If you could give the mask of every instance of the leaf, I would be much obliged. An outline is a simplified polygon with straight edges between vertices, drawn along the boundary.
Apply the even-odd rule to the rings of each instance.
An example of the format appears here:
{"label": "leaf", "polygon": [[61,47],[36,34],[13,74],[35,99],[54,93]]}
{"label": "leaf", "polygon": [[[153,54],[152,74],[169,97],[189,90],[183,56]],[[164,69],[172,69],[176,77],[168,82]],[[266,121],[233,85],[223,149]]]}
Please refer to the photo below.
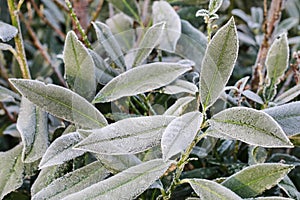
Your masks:
{"label": "leaf", "polygon": [[140,21],[138,5],[136,1],[134,0],[108,0],[108,2],[109,2],[114,5],[114,6],[122,12],[134,18],[138,21]]}
{"label": "leaf", "polygon": [[284,75],[284,73],[288,66],[289,54],[289,50],[287,38],[287,34],[283,33],[275,39],[268,52],[265,63],[267,68],[267,77],[270,82],[269,83],[269,84],[273,84],[272,83],[276,85],[280,82],[280,78]]}
{"label": "leaf", "polygon": [[23,166],[24,166],[21,160],[22,145],[19,145],[8,151],[4,152],[0,152],[0,161],[1,159],[0,166],[0,199],[3,199],[4,196],[9,193],[16,190],[17,189],[23,184],[23,170],[24,172]]}
{"label": "leaf", "polygon": [[281,163],[265,163],[261,164],[253,165],[242,170],[234,174],[226,179],[222,184],[224,186],[228,188],[243,198],[247,198],[254,197],[260,194],[266,190],[271,188],[276,185],[279,181],[283,179],[286,174],[288,174],[291,169],[293,169],[293,166],[281,164]]}
{"label": "leaf", "polygon": [[209,13],[210,15],[214,14],[218,11],[221,6],[223,2],[223,0],[210,0],[209,5]]}
{"label": "leaf", "polygon": [[47,114],[28,100],[23,97],[21,102],[20,111],[17,122],[17,128],[21,135],[22,140],[23,144],[22,161],[25,163],[30,163],[35,161],[41,158],[46,151],[48,147],[49,143],[48,136],[48,119]]}
{"label": "leaf", "polygon": [[190,104],[197,99],[194,97],[186,96],[188,97],[184,97],[180,98],[171,106],[165,111],[164,115],[168,115],[179,116],[183,114],[187,109],[189,105]]}
{"label": "leaf", "polygon": [[50,84],[46,85],[41,82],[33,80],[17,79],[10,79],[10,82],[19,90],[22,95],[28,99],[33,103],[41,108],[55,116],[59,117],[72,122],[85,128],[98,128],[107,125],[107,122],[103,115],[92,105],[82,97],[75,93],[65,88],[58,86]]}
{"label": "leaf", "polygon": [[18,29],[15,27],[9,24],[5,23],[1,21],[0,22],[0,38],[3,42],[7,42],[16,36],[18,32]]}
{"label": "leaf", "polygon": [[[14,99],[20,100],[20,96],[16,93],[4,87],[0,86],[0,101],[5,101],[10,99],[11,98],[16,98]],[[12,100],[13,102],[13,99]]]}
{"label": "leaf", "polygon": [[174,52],[175,51],[177,42],[180,37],[181,33],[181,23],[180,18],[174,9],[168,2],[164,1],[154,1],[152,8],[153,23],[156,24],[160,22],[166,22],[166,26],[161,37],[162,38],[159,44],[160,44],[160,48],[167,51]]}
{"label": "leaf", "polygon": [[246,143],[263,147],[293,147],[291,143],[279,125],[274,119],[264,112],[249,108],[239,107],[227,109],[213,116],[209,122],[212,128],[232,138],[240,140]]}
{"label": "leaf", "polygon": [[270,197],[261,197],[245,199],[243,200],[294,200],[294,199],[282,197],[275,197],[277,196],[273,197],[274,196]]}
{"label": "leaf", "polygon": [[47,167],[64,163],[64,162],[72,159],[82,155],[84,154],[84,151],[78,150],[74,150],[73,148],[78,142],[82,140],[82,138],[79,133],[75,132],[64,135],[63,135],[55,140],[49,147],[43,157],[39,165],[39,168],[43,168]]}
{"label": "leaf", "polygon": [[173,120],[167,127],[162,136],[161,143],[162,151],[163,155],[163,159],[166,160],[170,159],[171,157],[185,150],[194,139],[199,129],[202,122],[203,118],[201,113],[197,111],[198,112],[193,112],[187,113]]}
{"label": "leaf", "polygon": [[148,56],[149,56],[153,49],[154,48],[157,46],[163,32],[165,26],[165,22],[161,22],[157,24],[155,24],[148,29],[139,45],[137,49],[136,55],[133,63],[133,67],[138,66],[143,63]]}
{"label": "leaf", "polygon": [[270,108],[263,110],[264,112],[268,114],[275,119],[282,128],[285,133],[289,136],[295,135],[299,133],[300,133],[300,126],[299,122],[300,118],[300,102],[298,101],[294,102],[283,105]]}
{"label": "leaf", "polygon": [[194,27],[187,21],[183,20],[181,20],[182,32],[176,46],[176,51],[175,53],[187,59],[189,59],[195,62],[196,63],[195,68],[196,71],[200,72],[201,70],[201,66],[204,55],[206,50],[207,44],[207,38],[204,34]]}
{"label": "leaf", "polygon": [[283,179],[278,185],[288,196],[296,200],[300,200],[300,192],[299,192],[294,184],[291,179],[287,176],[286,175]]}
{"label": "leaf", "polygon": [[243,199],[227,188],[213,181],[202,179],[184,179],[183,182],[188,182],[200,198],[201,199],[226,200],[230,199],[231,200],[241,200]]}
{"label": "leaf", "polygon": [[242,93],[244,96],[253,101],[262,105],[264,104],[264,103],[262,99],[259,95],[255,93],[250,90],[244,90]]}
{"label": "leaf", "polygon": [[[111,31],[107,25],[103,23],[99,22],[92,22],[94,28],[97,36],[97,38],[99,41],[103,46],[108,55],[115,64],[123,71],[125,71],[126,67],[126,66],[123,54],[121,49],[119,45],[111,32]],[[123,1],[125,0],[121,0]]]}
{"label": "leaf", "polygon": [[76,35],[73,31],[69,31],[66,37],[66,39],[63,54],[63,58],[65,66],[65,76],[70,87],[73,91],[85,98],[89,101],[93,100],[96,90],[95,69],[93,60],[91,56],[86,48],[78,39]]}
{"label": "leaf", "polygon": [[63,176],[57,179],[52,182],[46,187],[41,190],[32,197],[33,200],[47,199],[48,200],[58,200],[63,198],[71,194],[82,190],[94,184],[99,182],[108,176],[109,172],[98,162],[93,162],[93,163],[78,169]]}
{"label": "leaf", "polygon": [[105,127],[100,129],[88,130],[91,134],[81,142],[74,147],[77,149],[102,154],[116,155],[129,154],[133,154],[137,153],[142,152],[160,144],[161,137],[163,132],[169,124],[175,117],[167,116],[162,116],[158,115],[156,116],[152,116],[129,118],[125,119],[109,125]]}
{"label": "leaf", "polygon": [[172,95],[173,94],[183,93],[187,93],[195,95],[198,90],[197,86],[191,82],[178,79],[179,80],[176,80],[172,83],[166,86],[163,90],[164,93]]}
{"label": "leaf", "polygon": [[205,110],[215,102],[224,88],[229,79],[234,67],[235,62],[237,58],[238,52],[238,41],[236,28],[235,23],[233,18],[231,18],[228,23],[221,28],[214,36],[208,45],[206,52],[203,59],[202,67],[200,77],[200,82],[199,82],[201,102],[204,109]]}
{"label": "leaf", "polygon": [[175,80],[177,77],[191,69],[191,68],[186,66],[175,63],[162,63],[158,62],[156,63],[146,64],[129,70],[125,72],[111,80],[108,84],[104,86],[96,96],[93,103],[98,103],[109,102],[125,96],[129,96],[144,93],[163,86],[168,84]]}
{"label": "leaf", "polygon": [[162,175],[168,168],[172,162],[165,162],[161,159],[156,159],[138,165],[130,168],[112,177],[91,186],[74,194],[70,195],[62,200],[69,200],[94,199],[108,200],[115,199],[133,199],[144,191]]}
{"label": "leaf", "polygon": [[105,85],[112,79],[118,75],[119,75],[119,72],[118,72],[107,64],[95,51],[91,50],[89,50],[89,52],[93,59],[95,66],[95,74],[97,82],[101,84]]}
{"label": "leaf", "polygon": [[300,84],[297,85],[291,88],[275,98],[274,101],[277,105],[285,104],[286,103],[292,100],[298,96],[299,94],[300,96]]}

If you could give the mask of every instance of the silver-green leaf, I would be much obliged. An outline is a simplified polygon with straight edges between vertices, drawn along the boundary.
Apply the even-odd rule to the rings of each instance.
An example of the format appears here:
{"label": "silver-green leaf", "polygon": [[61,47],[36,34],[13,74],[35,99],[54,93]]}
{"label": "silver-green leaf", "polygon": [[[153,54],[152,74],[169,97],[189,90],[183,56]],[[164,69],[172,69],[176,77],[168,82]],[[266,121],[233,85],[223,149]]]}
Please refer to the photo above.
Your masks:
{"label": "silver-green leaf", "polygon": [[109,102],[120,98],[126,96],[130,96],[150,91],[166,85],[173,81],[179,76],[191,69],[191,67],[175,63],[164,63],[158,62],[156,63],[146,64],[129,70],[121,74],[113,79],[106,85],[100,91],[96,96],[93,103],[98,103]]}
{"label": "silver-green leaf", "polygon": [[85,128],[99,128],[107,125],[107,122],[105,118],[95,107],[82,97],[68,89],[56,85],[50,84],[46,85],[40,81],[20,79],[10,79],[10,81],[20,92],[23,96],[30,100],[30,101],[44,110],[56,116],[72,122]]}
{"label": "silver-green leaf", "polygon": [[175,119],[169,124],[164,132],[161,140],[161,144],[163,156],[163,159],[166,160],[170,159],[173,156],[185,150],[188,146],[194,139],[197,134],[198,131],[202,122],[203,118],[201,113],[197,111],[198,112],[190,112],[183,115]]}
{"label": "silver-green leaf", "polygon": [[115,7],[125,14],[134,18],[138,21],[140,21],[138,5],[136,1],[137,0],[108,0],[108,2],[112,3]]}
{"label": "silver-green leaf", "polygon": [[155,24],[147,30],[147,31],[144,35],[142,40],[137,48],[137,50],[134,61],[133,62],[133,67],[138,66],[143,63],[148,56],[149,56],[153,49],[154,48],[158,45],[158,41],[159,42],[165,26],[165,22],[161,22],[157,24]]}
{"label": "silver-green leaf", "polygon": [[161,159],[156,159],[138,165],[130,168],[112,177],[91,186],[85,189],[73,194],[62,199],[65,200],[71,200],[94,199],[108,200],[115,199],[120,199],[127,200],[133,199],[144,191],[162,175],[168,168],[172,162],[165,162]]}
{"label": "silver-green leaf", "polygon": [[93,162],[93,163],[78,169],[63,176],[57,179],[52,182],[47,186],[41,190],[32,197],[33,200],[40,200],[44,199],[51,200],[59,200],[73,193],[75,193],[101,181],[109,175],[109,171],[108,171],[98,162]]}
{"label": "silver-green leaf", "polygon": [[224,186],[228,188],[243,198],[247,198],[254,197],[260,194],[266,190],[271,188],[277,184],[283,179],[285,175],[287,175],[294,166],[278,163],[264,163],[250,166],[227,178],[222,184]]}
{"label": "silver-green leaf", "polygon": [[209,5],[209,13],[210,15],[214,14],[218,11],[221,6],[223,2],[223,0],[210,0]]}
{"label": "silver-green leaf", "polygon": [[72,159],[82,155],[84,154],[84,151],[80,150],[76,150],[72,148],[78,143],[78,142],[82,140],[82,138],[79,133],[75,132],[60,136],[62,137],[57,138],[52,144],[51,142],[51,144],[42,158],[42,159],[39,165],[39,168],[43,168],[47,167],[64,163],[64,162]]}
{"label": "silver-green leaf", "polygon": [[230,137],[244,142],[250,144],[265,147],[293,147],[292,143],[289,140],[277,122],[270,116],[262,111],[258,111],[254,109],[242,107],[237,107],[233,108],[227,109],[213,116],[209,122],[212,128]]}
{"label": "silver-green leaf", "polygon": [[300,95],[300,84],[298,84],[291,88],[286,91],[280,95],[275,98],[274,101],[277,105],[285,104],[286,103],[292,100],[299,95]]}
{"label": "silver-green leaf", "polygon": [[96,153],[114,155],[133,154],[137,153],[142,152],[160,144],[162,134],[168,125],[175,117],[169,116],[155,115],[157,116],[150,116],[130,118],[125,119],[109,125],[105,127],[100,129],[88,130],[91,134],[86,138],[75,146],[75,148]]}
{"label": "silver-green leaf", "polygon": [[4,152],[0,152],[0,161],[1,159],[0,166],[0,199],[3,199],[4,196],[9,193],[16,190],[17,189],[23,184],[23,176],[24,166],[21,159],[22,147],[22,145],[19,145],[8,151]]}
{"label": "silver-green leaf", "polygon": [[194,84],[188,81],[177,79],[179,80],[176,80],[172,83],[166,86],[163,90],[164,93],[169,94],[174,94],[183,93],[187,93],[195,95],[195,94],[198,90],[197,86]]}
{"label": "silver-green leaf", "polygon": [[153,23],[156,24],[160,22],[166,22],[166,26],[163,32],[160,43],[160,48],[167,51],[173,52],[175,51],[177,42],[180,37],[181,33],[181,23],[180,18],[174,9],[168,2],[164,1],[154,1],[152,8],[153,14],[152,12],[153,19]]}
{"label": "silver-green leaf", "polygon": [[300,116],[300,102],[298,101],[279,106],[277,106],[263,110],[264,112],[268,114],[275,119],[282,128],[284,131],[288,136],[295,135],[299,133],[300,133],[300,122],[299,124]]}
{"label": "silver-green leaf", "polygon": [[17,122],[17,128],[21,135],[22,140],[23,144],[22,161],[26,163],[30,163],[35,161],[39,159],[43,156],[47,149],[49,145],[48,134],[48,119],[47,114],[24,97],[23,97],[21,102],[20,111]]}
{"label": "silver-green leaf", "polygon": [[108,55],[115,64],[123,71],[125,71],[126,67],[124,56],[120,47],[118,43],[114,37],[111,31],[107,25],[103,23],[99,22],[92,22],[94,28],[97,35],[97,37],[99,41],[104,48]]}
{"label": "silver-green leaf", "polygon": [[85,98],[89,101],[93,100],[96,90],[95,68],[93,60],[91,56],[86,48],[78,39],[76,35],[72,30],[67,34],[63,53],[63,57],[65,66],[65,77],[71,89],[78,94]]}
{"label": "silver-green leaf", "polygon": [[196,99],[195,97],[187,96],[188,97],[184,97],[180,98],[171,106],[165,111],[164,115],[168,115],[179,116],[181,115],[188,109],[189,105],[193,103]]}
{"label": "silver-green leaf", "polygon": [[223,26],[214,36],[208,45],[205,55],[203,59],[201,72],[200,77],[200,85],[199,83],[201,101],[202,105],[205,110],[215,102],[223,90],[225,86],[229,79],[234,67],[235,62],[237,58],[238,52],[238,40],[236,28],[235,23],[233,18],[231,18],[228,23]]}
{"label": "silver-green leaf", "polygon": [[280,78],[284,75],[284,73],[288,66],[289,55],[289,51],[287,35],[286,33],[283,33],[275,39],[268,52],[265,63],[267,68],[267,77],[271,84],[277,84],[280,82]]}
{"label": "silver-green leaf", "polygon": [[9,24],[5,23],[1,21],[0,22],[0,38],[3,42],[7,42],[16,36],[18,32],[18,29],[15,27]]}
{"label": "silver-green leaf", "polygon": [[193,189],[201,199],[205,199],[210,200],[208,199],[215,200],[241,200],[243,199],[227,188],[213,181],[202,179],[184,179],[183,182],[187,182],[191,185]]}

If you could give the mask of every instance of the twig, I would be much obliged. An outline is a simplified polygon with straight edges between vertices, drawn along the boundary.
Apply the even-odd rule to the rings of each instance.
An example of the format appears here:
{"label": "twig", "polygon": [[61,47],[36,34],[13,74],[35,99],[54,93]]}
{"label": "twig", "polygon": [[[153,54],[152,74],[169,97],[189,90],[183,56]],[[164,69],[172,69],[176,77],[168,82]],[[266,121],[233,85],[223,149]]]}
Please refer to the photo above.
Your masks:
{"label": "twig", "polygon": [[56,5],[60,8],[67,12],[69,12],[69,10],[67,6],[60,1],[58,0],[53,0]]}
{"label": "twig", "polygon": [[91,21],[92,22],[95,21],[98,17],[102,9],[102,8],[104,1],[105,0],[100,0],[100,1],[97,7],[95,12],[92,14],[92,18],[87,28],[86,33],[87,35],[91,29],[92,25]]}
{"label": "twig", "polygon": [[77,28],[81,36],[83,41],[88,48],[92,49],[91,43],[89,41],[86,34],[85,33],[85,32],[80,23],[77,17],[77,16],[74,11],[72,5],[69,0],[65,0],[66,3],[69,10],[69,12],[71,16],[74,21]]}
{"label": "twig", "polygon": [[46,24],[56,32],[62,40],[65,40],[66,35],[59,29],[52,24],[44,15],[37,5],[34,0],[30,0],[31,3],[38,16],[42,19],[45,23]]}
{"label": "twig", "polygon": [[50,65],[54,72],[57,76],[59,80],[63,86],[67,87],[67,86],[61,74],[54,65],[49,55],[45,49],[44,49],[37,36],[33,30],[28,22],[20,12],[20,17],[21,19],[24,23],[29,34],[33,41],[34,46],[39,50],[41,54],[44,58],[46,62]]}
{"label": "twig", "polygon": [[[18,34],[17,34],[14,39],[15,41],[17,56],[20,58],[18,59],[23,78],[26,79],[31,79],[29,68],[27,63],[25,51],[23,42],[22,35],[19,18],[18,13],[19,11],[16,6],[14,0],[7,0],[9,11],[11,17],[12,25],[18,29]],[[19,3],[18,7],[22,6]]]}
{"label": "twig", "polygon": [[264,22],[263,27],[264,35],[264,39],[260,47],[257,58],[256,62],[253,69],[251,84],[251,87],[253,91],[260,91],[262,85],[264,81],[265,67],[265,62],[269,48],[270,44],[273,40],[272,35],[273,37],[274,30],[280,19],[282,7],[283,0],[274,0],[271,2],[271,6],[267,17],[267,0],[264,0]]}

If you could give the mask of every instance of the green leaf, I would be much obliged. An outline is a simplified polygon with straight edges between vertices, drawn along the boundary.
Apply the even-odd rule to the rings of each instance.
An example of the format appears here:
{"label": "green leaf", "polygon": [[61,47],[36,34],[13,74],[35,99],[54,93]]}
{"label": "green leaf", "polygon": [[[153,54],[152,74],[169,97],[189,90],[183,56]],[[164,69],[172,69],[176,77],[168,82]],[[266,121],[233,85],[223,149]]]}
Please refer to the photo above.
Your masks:
{"label": "green leaf", "polygon": [[174,94],[183,93],[187,93],[195,95],[198,90],[197,86],[191,82],[178,79],[179,80],[176,80],[170,84],[166,86],[163,90],[164,93],[169,94]]}
{"label": "green leaf", "polygon": [[138,21],[140,21],[138,5],[136,1],[137,0],[106,0],[112,4],[118,9],[122,12],[134,18]]}
{"label": "green leaf", "polygon": [[93,100],[96,90],[95,69],[93,60],[91,56],[86,48],[78,39],[76,35],[73,31],[69,31],[66,37],[66,39],[63,53],[63,57],[65,66],[65,76],[70,87],[73,91],[85,98],[89,101]]}
{"label": "green leaf", "polygon": [[22,161],[25,163],[30,163],[35,161],[41,158],[46,151],[48,147],[49,143],[48,136],[48,119],[47,114],[28,100],[23,97],[21,102],[20,111],[17,122],[17,128],[21,135],[22,140],[23,144]]}
{"label": "green leaf", "polygon": [[200,198],[204,200],[204,199],[219,200],[241,200],[243,199],[227,188],[215,182],[209,180],[203,179],[184,179],[183,182],[188,182]]}
{"label": "green leaf", "polygon": [[0,166],[0,199],[3,199],[4,196],[9,193],[16,190],[17,189],[23,184],[23,173],[24,169],[23,168],[24,166],[21,160],[22,146],[23,145],[19,145],[8,151],[4,152],[0,152],[0,161],[1,159]]}
{"label": "green leaf", "polygon": [[223,2],[223,0],[210,0],[209,5],[209,13],[210,15],[214,14],[218,11],[221,6]]}
{"label": "green leaf", "polygon": [[205,55],[203,59],[202,67],[200,77],[200,85],[199,83],[201,101],[202,105],[205,110],[215,102],[224,88],[229,79],[229,78],[232,73],[234,66],[238,53],[238,40],[236,28],[233,17],[229,22],[220,29],[214,36],[210,42],[207,48]]}
{"label": "green leaf", "polygon": [[295,135],[299,133],[300,133],[300,122],[299,124],[300,116],[300,101],[296,101],[298,102],[294,102],[279,106],[277,106],[263,110],[264,112],[268,114],[275,119],[282,128],[284,131],[288,136]]}
{"label": "green leaf", "polygon": [[156,24],[160,22],[166,22],[166,26],[161,37],[162,38],[159,44],[160,44],[160,48],[167,51],[174,52],[175,51],[177,42],[180,37],[181,33],[181,23],[180,18],[174,9],[168,2],[164,1],[154,1],[152,8],[153,23]]}
{"label": "green leaf", "polygon": [[1,21],[0,22],[0,38],[3,42],[7,42],[16,36],[18,32],[18,29],[15,27],[9,24],[5,23]]}
{"label": "green leaf", "polygon": [[186,96],[188,97],[184,97],[180,98],[171,106],[165,111],[164,115],[168,115],[179,116],[185,113],[185,112],[191,104],[195,101],[196,101],[196,98],[194,97]]}
{"label": "green leaf", "polygon": [[43,168],[47,167],[64,163],[64,162],[72,159],[82,155],[84,154],[84,151],[78,150],[74,150],[73,148],[78,142],[82,140],[82,138],[79,133],[75,132],[60,136],[62,137],[57,138],[52,144],[51,142],[51,144],[42,158],[42,159],[39,165],[39,168]]}
{"label": "green leaf", "polygon": [[285,104],[286,103],[292,100],[298,96],[299,94],[300,96],[300,84],[297,85],[291,88],[275,98],[274,101],[277,105]]}
{"label": "green leaf", "polygon": [[41,190],[32,197],[33,200],[47,199],[48,200],[56,200],[61,199],[73,193],[75,193],[101,181],[109,175],[109,172],[98,162],[93,162],[93,163],[78,169],[63,176],[57,179],[52,182],[46,187]]}
{"label": "green leaf", "polygon": [[193,61],[196,63],[195,68],[196,71],[200,72],[201,70],[201,66],[203,58],[204,57],[207,45],[207,38],[204,34],[194,27],[187,21],[181,19],[182,33],[177,43],[176,47],[176,51],[175,53],[185,58]]}
{"label": "green leaf", "polygon": [[170,159],[171,157],[185,150],[194,139],[197,134],[198,131],[202,122],[203,118],[201,113],[197,111],[198,112],[193,112],[187,113],[173,120],[167,127],[162,136],[161,143],[162,151],[163,155],[163,159],[166,160]]}
{"label": "green leaf", "polygon": [[125,119],[109,125],[105,127],[100,129],[88,130],[91,134],[81,142],[75,146],[75,148],[96,153],[113,155],[132,154],[139,153],[151,148],[160,144],[162,134],[168,125],[175,117],[167,116],[162,116],[158,115],[156,116],[150,116],[130,118]]}
{"label": "green leaf", "polygon": [[165,22],[161,22],[157,24],[155,24],[148,29],[138,47],[137,46],[137,50],[133,64],[133,68],[134,67],[138,66],[143,63],[148,56],[149,56],[153,49],[154,48],[158,45],[158,43],[160,40],[165,26]]}
{"label": "green leaf", "polygon": [[254,197],[260,194],[266,190],[271,188],[274,186],[288,174],[291,169],[293,169],[293,166],[281,164],[282,163],[265,163],[263,164],[259,164],[250,166],[227,178],[222,184],[224,186],[230,189],[237,194],[243,198],[247,198]]}
{"label": "green leaf", "polygon": [[191,69],[192,68],[187,66],[174,63],[162,63],[158,62],[156,63],[146,64],[129,70],[113,79],[106,85],[100,91],[96,96],[93,103],[98,103],[109,102],[120,98],[126,96],[130,96],[147,92],[159,88],[168,84],[175,80],[179,76]]}
{"label": "green leaf", "polygon": [[107,25],[103,23],[99,22],[92,22],[94,28],[99,42],[104,48],[108,55],[115,64],[123,71],[125,71],[126,67],[126,66],[123,54],[121,49],[115,38],[111,32],[111,31]]}
{"label": "green leaf", "polygon": [[268,52],[265,63],[267,68],[267,77],[269,81],[269,86],[270,84],[274,84],[276,85],[280,82],[280,78],[284,75],[284,73],[288,66],[289,54],[289,50],[287,38],[287,34],[285,33],[277,37],[271,46]]}
{"label": "green leaf", "polygon": [[70,195],[63,199],[64,200],[99,199],[103,200],[120,199],[133,199],[144,191],[162,175],[168,168],[172,162],[165,162],[161,159],[156,159],[138,165],[130,168],[112,177],[91,186],[74,194]]}
{"label": "green leaf", "polygon": [[98,128],[107,125],[107,122],[103,115],[91,104],[82,97],[75,93],[65,88],[58,86],[50,84],[46,85],[41,82],[33,80],[19,79],[10,79],[10,82],[19,90],[22,95],[41,108],[46,111],[56,116],[72,122],[85,128]]}
{"label": "green leaf", "polygon": [[249,144],[265,147],[293,147],[292,143],[289,140],[277,122],[270,116],[262,111],[258,111],[254,109],[242,107],[237,107],[233,108],[227,109],[213,116],[209,122],[212,128],[232,138],[237,139]]}
{"label": "green leaf", "polygon": [[294,200],[294,199],[282,197],[278,197],[274,196],[276,197],[265,197],[251,198],[243,199],[246,200]]}

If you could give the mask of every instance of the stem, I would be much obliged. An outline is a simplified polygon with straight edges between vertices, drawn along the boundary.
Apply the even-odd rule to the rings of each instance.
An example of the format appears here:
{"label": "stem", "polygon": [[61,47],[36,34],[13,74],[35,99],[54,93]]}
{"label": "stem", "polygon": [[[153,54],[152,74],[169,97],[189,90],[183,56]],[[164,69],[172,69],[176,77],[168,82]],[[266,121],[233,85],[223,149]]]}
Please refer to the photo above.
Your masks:
{"label": "stem", "polygon": [[[16,6],[14,0],[7,0],[9,11],[11,17],[12,25],[16,27],[18,30],[18,34],[14,37],[16,47],[17,57],[18,57],[17,60],[20,66],[21,71],[22,73],[22,77],[25,79],[31,79],[29,68],[27,63],[25,51],[23,43],[22,35],[21,31],[20,22],[18,14],[19,11]],[[19,3],[18,7],[22,6]]]}
{"label": "stem", "polygon": [[80,23],[76,14],[73,9],[71,2],[69,0],[65,0],[67,6],[69,10],[69,12],[71,16],[75,23],[76,27],[78,30],[81,36],[83,41],[88,48],[92,49],[91,43],[89,41],[86,34],[85,33],[85,32]]}

